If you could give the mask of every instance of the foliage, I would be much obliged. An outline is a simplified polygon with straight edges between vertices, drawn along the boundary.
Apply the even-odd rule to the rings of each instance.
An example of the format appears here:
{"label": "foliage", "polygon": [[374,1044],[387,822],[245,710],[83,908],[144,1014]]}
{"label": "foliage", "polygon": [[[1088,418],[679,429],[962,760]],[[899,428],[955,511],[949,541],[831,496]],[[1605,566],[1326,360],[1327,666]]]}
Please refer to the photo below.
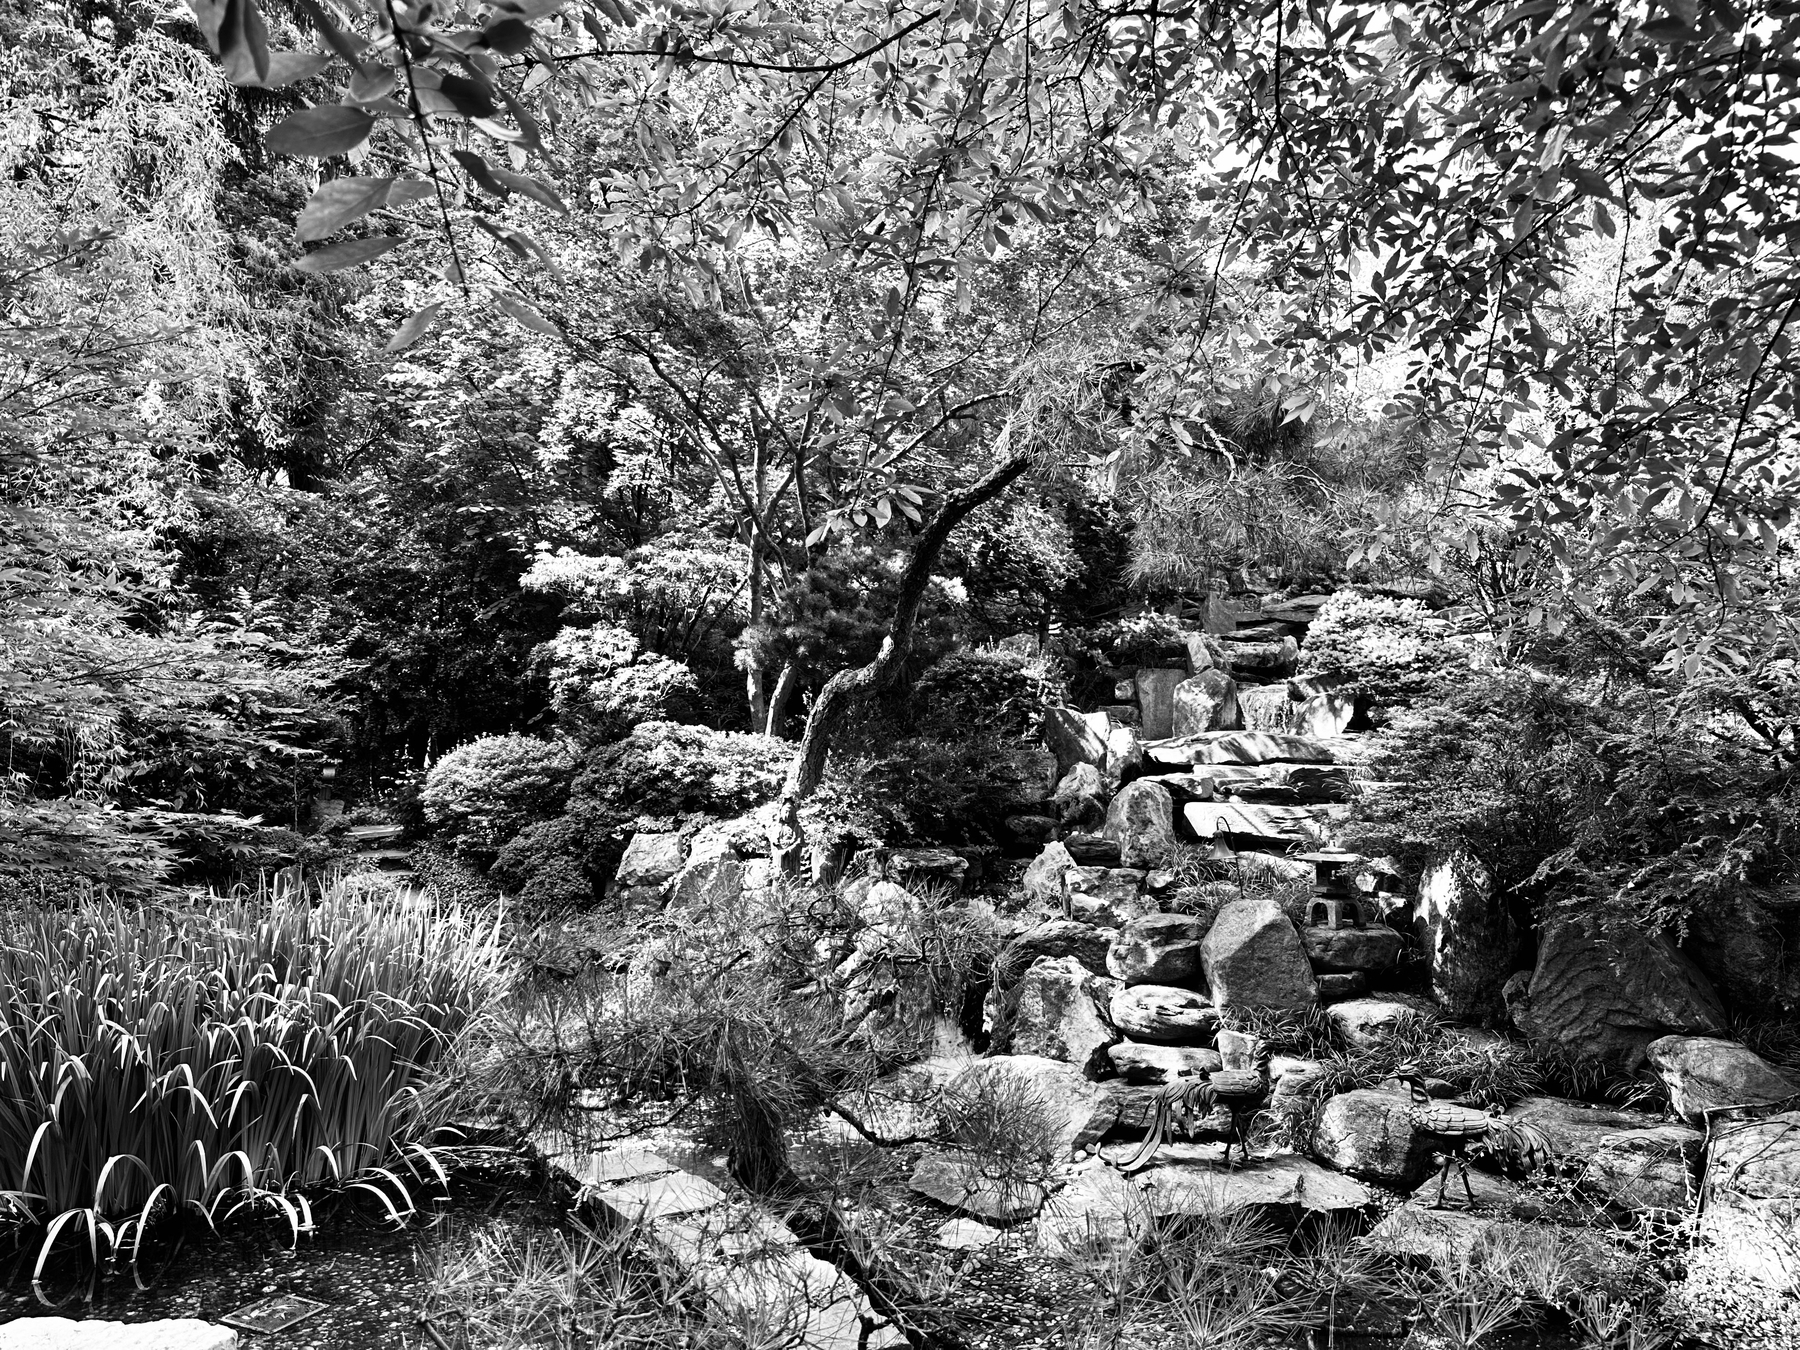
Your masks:
{"label": "foliage", "polygon": [[511,734],[480,738],[447,753],[430,769],[420,799],[427,821],[451,839],[459,849],[491,855],[529,823],[555,814],[567,799],[577,760],[569,744]]}
{"label": "foliage", "polygon": [[0,950],[0,1074],[9,1086],[0,1107],[0,1170],[11,1220],[47,1226],[37,1268],[62,1236],[84,1230],[95,1254],[102,1233],[113,1254],[135,1253],[148,1225],[163,1213],[189,1213],[212,1223],[241,1209],[279,1209],[298,1233],[313,1228],[307,1191],[345,1186],[375,1193],[395,1218],[412,1205],[395,1168],[424,1183],[439,1169],[426,1147],[447,1114],[436,1080],[485,1002],[496,993],[502,958],[495,921],[431,905],[386,906],[330,896],[315,906],[308,898],[214,898],[180,918],[92,900],[63,910],[29,909],[9,916]]}
{"label": "foliage", "polygon": [[506,891],[520,912],[530,916],[553,915],[590,906],[598,896],[606,878],[594,874],[586,829],[578,818],[565,815],[527,825],[500,848],[487,875],[490,882]]}
{"label": "foliage", "polygon": [[1040,663],[1014,652],[961,650],[945,654],[926,669],[913,684],[908,695],[914,725],[922,735],[953,741],[978,728],[986,735],[1022,737],[1036,732],[1049,691]]}
{"label": "foliage", "polygon": [[877,837],[888,843],[991,844],[1005,837],[1004,818],[1042,800],[1045,789],[1042,755],[1034,743],[996,732],[978,722],[955,737],[927,736],[904,739],[845,764],[838,772],[839,779],[855,787],[857,799],[882,827]]}
{"label": "foliage", "polygon": [[1307,632],[1301,660],[1301,673],[1342,675],[1393,703],[1411,702],[1433,693],[1442,683],[1469,669],[1469,653],[1452,643],[1453,630],[1449,622],[1432,614],[1422,602],[1349,589],[1336,592],[1319,610]]}
{"label": "foliage", "polygon": [[587,629],[565,628],[535,654],[549,681],[552,703],[565,733],[600,742],[619,738],[640,722],[692,720],[700,697],[700,690],[688,666],[658,655],[641,653],[637,639],[623,628],[602,623]]}

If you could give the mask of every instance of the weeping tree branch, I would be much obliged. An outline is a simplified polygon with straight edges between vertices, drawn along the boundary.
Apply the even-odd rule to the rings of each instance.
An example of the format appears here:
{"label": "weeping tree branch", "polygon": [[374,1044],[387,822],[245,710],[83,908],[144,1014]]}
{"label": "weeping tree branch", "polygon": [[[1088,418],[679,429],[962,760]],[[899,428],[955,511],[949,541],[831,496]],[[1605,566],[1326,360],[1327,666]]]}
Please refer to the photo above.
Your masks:
{"label": "weeping tree branch", "polygon": [[800,820],[800,807],[822,781],[833,734],[849,710],[868,696],[887,690],[897,679],[909,654],[921,605],[932,570],[952,531],[972,512],[994,498],[1025,472],[1034,457],[1026,450],[1015,450],[972,484],[948,495],[917,540],[901,581],[896,610],[876,657],[865,665],[836,672],[826,682],[810,712],[799,749],[791,763],[781,795],[771,843],[777,869],[789,875],[798,871],[805,840]]}

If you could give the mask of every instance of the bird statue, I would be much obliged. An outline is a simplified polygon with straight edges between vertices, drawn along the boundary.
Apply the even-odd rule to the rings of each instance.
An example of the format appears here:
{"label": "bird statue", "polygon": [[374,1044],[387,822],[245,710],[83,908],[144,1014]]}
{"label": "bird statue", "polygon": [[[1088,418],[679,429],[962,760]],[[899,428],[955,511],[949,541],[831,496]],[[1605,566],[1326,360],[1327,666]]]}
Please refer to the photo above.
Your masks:
{"label": "bird statue", "polygon": [[1173,1125],[1190,1138],[1196,1126],[1212,1114],[1217,1104],[1213,1088],[1205,1077],[1177,1077],[1164,1086],[1157,1095],[1150,1131],[1138,1148],[1117,1164],[1118,1170],[1127,1175],[1140,1171],[1149,1165]]}
{"label": "bird statue", "polygon": [[1527,1123],[1433,1098],[1427,1088],[1425,1077],[1417,1064],[1398,1065],[1394,1075],[1408,1090],[1410,1101],[1409,1119],[1416,1130],[1448,1146],[1432,1208],[1442,1207],[1451,1166],[1457,1166],[1470,1208],[1476,1204],[1468,1177],[1467,1154],[1471,1145],[1507,1159],[1528,1171],[1543,1166],[1550,1159],[1549,1141],[1542,1131]]}
{"label": "bird statue", "polygon": [[1223,1161],[1229,1168],[1232,1143],[1235,1137],[1241,1156],[1247,1153],[1247,1128],[1250,1120],[1268,1095],[1270,1056],[1266,1049],[1258,1049],[1252,1070],[1215,1070],[1207,1077],[1176,1078],[1158,1093],[1150,1130],[1142,1144],[1117,1165],[1127,1176],[1148,1166],[1174,1126],[1187,1137],[1221,1105],[1231,1113],[1232,1125],[1227,1137]]}

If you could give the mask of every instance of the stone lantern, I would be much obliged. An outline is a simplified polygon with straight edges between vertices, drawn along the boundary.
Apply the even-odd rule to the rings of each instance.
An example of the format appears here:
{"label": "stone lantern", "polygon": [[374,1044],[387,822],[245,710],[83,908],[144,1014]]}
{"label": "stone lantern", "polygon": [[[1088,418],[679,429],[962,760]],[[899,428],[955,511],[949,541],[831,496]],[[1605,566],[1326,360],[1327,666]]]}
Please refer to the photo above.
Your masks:
{"label": "stone lantern", "polygon": [[1353,886],[1351,868],[1362,860],[1359,855],[1344,850],[1332,848],[1299,855],[1299,860],[1312,863],[1315,868],[1315,880],[1312,887],[1313,899],[1307,906],[1307,926],[1336,930],[1367,927],[1364,907]]}

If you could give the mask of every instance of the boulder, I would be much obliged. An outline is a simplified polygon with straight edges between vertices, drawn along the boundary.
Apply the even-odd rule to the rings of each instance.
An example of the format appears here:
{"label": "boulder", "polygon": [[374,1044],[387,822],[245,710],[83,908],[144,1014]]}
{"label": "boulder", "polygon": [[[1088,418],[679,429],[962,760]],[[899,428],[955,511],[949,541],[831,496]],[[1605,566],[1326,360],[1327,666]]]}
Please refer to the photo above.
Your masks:
{"label": "boulder", "polygon": [[1390,972],[1397,966],[1405,941],[1399,933],[1384,925],[1359,928],[1331,928],[1309,925],[1300,930],[1303,946],[1316,972],[1362,972],[1380,974]]}
{"label": "boulder", "polygon": [[1076,864],[1065,842],[1051,842],[1026,868],[1022,884],[1028,898],[1041,903],[1061,904],[1065,888],[1063,878],[1066,871]]}
{"label": "boulder", "polygon": [[1521,936],[1485,867],[1467,851],[1456,850],[1431,860],[1423,871],[1411,913],[1412,932],[1424,955],[1432,996],[1454,1018],[1482,1018],[1498,1012],[1502,1005],[1501,990],[1508,976],[1517,968]]}
{"label": "boulder", "polygon": [[996,956],[991,967],[991,983],[1002,989],[1012,988],[1036,962],[1043,958],[1073,957],[1092,974],[1107,975],[1109,950],[1117,935],[1117,930],[1101,928],[1074,920],[1056,918],[1039,923],[1012,938]]}
{"label": "boulder", "polygon": [[1373,1049],[1390,1037],[1402,1022],[1423,1018],[1435,1022],[1440,1016],[1438,1010],[1426,1001],[1406,995],[1385,995],[1352,999],[1331,1004],[1326,1010],[1326,1015],[1350,1045],[1357,1050]]}
{"label": "boulder", "polygon": [[1644,1129],[1623,1130],[1604,1137],[1580,1169],[1579,1176],[1585,1187],[1605,1197],[1611,1205],[1632,1213],[1657,1211],[1690,1212],[1696,1195],[1693,1170],[1702,1150],[1703,1135],[1684,1126],[1663,1125]]}
{"label": "boulder", "polygon": [[685,860],[685,847],[679,832],[638,832],[631,836],[614,876],[615,885],[622,887],[660,886],[679,872]]}
{"label": "boulder", "polygon": [[1049,1193],[1042,1176],[1036,1169],[1014,1167],[1007,1158],[970,1153],[939,1153],[921,1156],[908,1182],[909,1188],[937,1202],[995,1223],[1007,1224],[1031,1217],[1041,1209]]}
{"label": "boulder", "polygon": [[238,1333],[230,1328],[193,1318],[157,1319],[129,1323],[96,1319],[75,1320],[58,1316],[20,1316],[0,1328],[0,1350],[236,1350],[240,1343]]}
{"label": "boulder", "polygon": [[1218,1008],[1260,1008],[1297,1011],[1317,1004],[1317,985],[1294,925],[1274,902],[1266,899],[1239,899],[1222,906],[1203,940],[1201,954],[1206,981]]}
{"label": "boulder", "polygon": [[1207,670],[1222,667],[1225,660],[1223,650],[1216,639],[1205,633],[1189,633],[1185,640],[1188,657],[1188,671],[1195,676]]}
{"label": "boulder", "polygon": [[1138,730],[1130,725],[1113,726],[1107,738],[1107,757],[1104,767],[1104,777],[1108,793],[1114,793],[1146,771],[1147,762]]}
{"label": "boulder", "polygon": [[1002,824],[1005,837],[1014,847],[1037,848],[1056,839],[1059,827],[1057,820],[1052,817],[1033,814],[1015,814],[1004,817]]}
{"label": "boulder", "polygon": [[1020,980],[1012,1010],[1010,1047],[1015,1054],[1040,1056],[1073,1064],[1087,1073],[1104,1068],[1106,1049],[1120,1038],[1100,1013],[1116,984],[1087,970],[1075,957],[1040,957]]}
{"label": "boulder", "polygon": [[1080,865],[1110,868],[1117,867],[1120,861],[1120,851],[1117,842],[1098,834],[1072,833],[1064,838],[1063,843],[1075,862]]}
{"label": "boulder", "polygon": [[1536,1048],[1560,1050],[1592,1063],[1629,1071],[1643,1064],[1648,1043],[1669,1034],[1716,1036],[1727,1032],[1725,1012],[1709,981],[1665,936],[1644,933],[1625,924],[1604,925],[1584,915],[1549,925],[1540,933],[1538,959],[1525,994],[1508,1006],[1515,1022]]}
{"label": "boulder", "polygon": [[1346,972],[1323,972],[1316,975],[1321,1003],[1331,1003],[1358,997],[1367,992],[1369,980],[1363,971]]}
{"label": "boulder", "polygon": [[1529,1097],[1516,1102],[1506,1113],[1509,1118],[1529,1123],[1546,1137],[1551,1152],[1561,1165],[1585,1164],[1622,1134],[1669,1131],[1668,1139],[1699,1142],[1700,1134],[1686,1126],[1673,1126],[1648,1113],[1608,1109],[1566,1099],[1547,1097]]}
{"label": "boulder", "polygon": [[996,1055],[973,1061],[945,1085],[938,1106],[953,1139],[963,1143],[970,1129],[957,1123],[970,1120],[978,1135],[997,1114],[1030,1117],[1021,1123],[1019,1147],[1034,1161],[1061,1161],[1098,1101],[1102,1088],[1069,1063],[1031,1055]]}
{"label": "boulder", "polygon": [[1113,1068],[1127,1084],[1162,1085],[1179,1078],[1198,1077],[1221,1069],[1223,1065],[1220,1055],[1213,1049],[1144,1044],[1122,1041],[1110,1046],[1107,1053]]}
{"label": "boulder", "polygon": [[942,848],[901,848],[887,851],[882,858],[882,867],[885,874],[899,884],[914,888],[929,886],[955,891],[960,890],[969,870],[969,860],[953,850]]}
{"label": "boulder", "polygon": [[1236,730],[1243,726],[1236,683],[1222,669],[1210,668],[1201,671],[1177,685],[1173,693],[1172,736],[1183,737],[1204,732]]}
{"label": "boulder", "polygon": [[1145,739],[1163,739],[1173,735],[1174,697],[1176,687],[1188,679],[1188,672],[1182,668],[1139,669],[1135,678],[1135,692],[1141,715]]}
{"label": "boulder", "polygon": [[1270,1109],[1279,1113],[1300,1108],[1315,1095],[1315,1089],[1323,1077],[1324,1069],[1320,1061],[1284,1055],[1271,1056],[1269,1071],[1271,1080]]}
{"label": "boulder", "polygon": [[1206,841],[1223,840],[1243,846],[1284,849],[1294,846],[1313,846],[1327,839],[1338,824],[1347,818],[1349,807],[1332,805],[1302,806],[1263,805],[1235,802],[1188,803],[1183,809],[1182,818],[1195,838]]}
{"label": "boulder", "polygon": [[1172,861],[1177,852],[1172,799],[1166,788],[1154,782],[1139,780],[1125,785],[1113,800],[1106,814],[1104,834],[1119,844],[1122,865],[1129,868],[1159,867]]}
{"label": "boulder", "polygon": [[[1471,1172],[1471,1189],[1476,1190],[1477,1210],[1430,1207],[1438,1188],[1435,1180],[1428,1182],[1429,1190],[1391,1212],[1362,1240],[1376,1252],[1425,1262],[1450,1270],[1465,1268],[1483,1252],[1517,1253],[1525,1257],[1525,1268],[1564,1270],[1578,1285],[1593,1282],[1609,1265],[1608,1250],[1600,1235],[1588,1230],[1535,1222],[1522,1222],[1506,1217],[1510,1202],[1489,1191],[1486,1198]],[[1448,1183],[1462,1199],[1462,1180],[1453,1175]],[[1450,1204],[1451,1189],[1445,1189],[1446,1206]]]}
{"label": "boulder", "polygon": [[1800,1112],[1784,1112],[1756,1120],[1721,1122],[1715,1130],[1705,1175],[1705,1208],[1699,1224],[1700,1237],[1717,1262],[1731,1274],[1771,1288],[1790,1291],[1800,1287]]}
{"label": "boulder", "polygon": [[744,891],[744,867],[742,861],[731,853],[697,860],[691,859],[668,885],[667,908],[672,911],[699,914],[711,912],[733,912],[739,907]]}
{"label": "boulder", "polygon": [[1142,895],[1147,873],[1135,868],[1074,866],[1064,871],[1064,904],[1069,917],[1116,928],[1150,910]]}
{"label": "boulder", "polygon": [[1714,984],[1729,1006],[1739,1010],[1784,1012],[1800,1004],[1800,925],[1800,891],[1790,888],[1781,892],[1757,894],[1740,890],[1696,908],[1689,920],[1688,935],[1683,949]]}
{"label": "boulder", "polygon": [[1269,641],[1222,639],[1233,675],[1241,678],[1248,676],[1264,682],[1281,680],[1293,674],[1298,662],[1299,648],[1295,638],[1289,636]]}
{"label": "boulder", "polygon": [[1058,818],[1062,825],[1073,831],[1090,832],[1101,829],[1106,819],[1106,786],[1099,768],[1089,763],[1081,762],[1073,765],[1057,784],[1053,799]]}
{"label": "boulder", "polygon": [[1667,1036],[1652,1042],[1647,1049],[1648,1062],[1668,1088],[1672,1111],[1693,1126],[1705,1125],[1707,1111],[1719,1112],[1723,1108],[1762,1108],[1787,1103],[1800,1095],[1800,1085],[1740,1043],[1713,1037]]}
{"label": "boulder", "polygon": [[1154,761],[1178,768],[1193,765],[1260,765],[1285,762],[1329,764],[1334,760],[1330,750],[1316,742],[1300,736],[1252,731],[1225,731],[1200,733],[1146,745],[1146,753]]}
{"label": "boulder", "polygon": [[1367,1181],[1402,1189],[1416,1185],[1426,1173],[1433,1149],[1432,1141],[1412,1126],[1410,1099],[1403,1094],[1370,1089],[1358,1089],[1331,1097],[1319,1113],[1313,1137],[1313,1154],[1337,1169]]}
{"label": "boulder", "polygon": [[1200,946],[1205,927],[1192,916],[1168,913],[1151,913],[1126,922],[1113,943],[1106,960],[1106,972],[1128,984],[1183,984],[1193,979],[1200,969]]}
{"label": "boulder", "polygon": [[1110,720],[1104,713],[1084,714],[1063,706],[1046,707],[1041,724],[1041,736],[1046,747],[1056,758],[1059,775],[1063,774],[1076,763],[1087,763],[1099,768],[1104,767],[1107,750],[1107,737],[1111,729]]}
{"label": "boulder", "polygon": [[1206,995],[1191,989],[1160,985],[1145,984],[1126,987],[1113,994],[1109,1006],[1111,1021],[1125,1036],[1138,1041],[1181,1046],[1205,1046],[1212,1042],[1219,1025],[1219,1012]]}

